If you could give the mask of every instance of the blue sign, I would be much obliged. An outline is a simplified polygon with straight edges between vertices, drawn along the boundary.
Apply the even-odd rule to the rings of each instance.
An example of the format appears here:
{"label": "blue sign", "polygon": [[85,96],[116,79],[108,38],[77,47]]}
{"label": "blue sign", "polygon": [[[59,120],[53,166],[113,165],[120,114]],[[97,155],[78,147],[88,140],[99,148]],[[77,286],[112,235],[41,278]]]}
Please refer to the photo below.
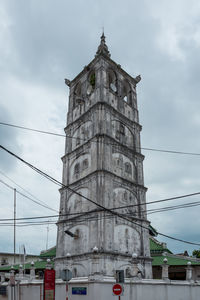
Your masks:
{"label": "blue sign", "polygon": [[87,287],[72,287],[72,295],[87,295]]}

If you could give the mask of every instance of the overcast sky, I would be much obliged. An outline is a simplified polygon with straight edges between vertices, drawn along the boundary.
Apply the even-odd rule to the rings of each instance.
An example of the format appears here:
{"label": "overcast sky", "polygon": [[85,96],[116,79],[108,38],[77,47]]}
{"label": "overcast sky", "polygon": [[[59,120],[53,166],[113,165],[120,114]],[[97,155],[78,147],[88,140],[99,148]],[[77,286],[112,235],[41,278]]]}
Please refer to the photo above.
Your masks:
{"label": "overcast sky", "polygon": [[[143,127],[142,136],[142,147],[200,153],[200,142],[199,138],[200,126],[200,2],[196,0],[160,0],[125,0],[121,1],[115,0],[41,0],[1,0],[0,5],[0,122],[4,122],[63,134],[63,128],[65,127],[68,102],[68,89],[64,82],[64,78],[72,79],[93,59],[100,41],[100,36],[104,25],[107,44],[111,53],[111,58],[134,77],[141,73],[142,80],[137,87],[140,122]],[[142,150],[145,157],[144,165],[145,185],[148,189],[147,201],[156,200],[200,191],[200,156],[179,155],[154,152]],[[44,135],[0,125],[0,143],[18,155],[59,180],[62,178],[62,166],[60,158],[64,153],[64,139],[60,137]],[[4,174],[26,189],[36,197],[55,209],[59,210],[59,194],[57,186],[43,178],[14,158],[0,150],[0,175],[0,179],[23,192],[17,186],[2,174]],[[200,207],[153,214],[148,217],[154,227],[159,231],[178,238],[200,243],[199,233],[200,223],[199,213]],[[56,244],[56,226],[50,224],[47,244],[47,226],[17,227],[17,252],[20,245],[25,244],[26,252],[38,254],[41,250]],[[39,206],[17,194],[17,217],[54,215],[55,212]],[[13,191],[0,182],[0,218],[13,218]],[[13,251],[13,228],[0,226],[0,252]],[[191,253],[195,247],[159,237],[160,241],[165,241],[173,252],[183,252],[186,248]],[[200,196],[165,203],[161,206],[166,206],[198,201]],[[148,206],[155,209],[158,205]]]}

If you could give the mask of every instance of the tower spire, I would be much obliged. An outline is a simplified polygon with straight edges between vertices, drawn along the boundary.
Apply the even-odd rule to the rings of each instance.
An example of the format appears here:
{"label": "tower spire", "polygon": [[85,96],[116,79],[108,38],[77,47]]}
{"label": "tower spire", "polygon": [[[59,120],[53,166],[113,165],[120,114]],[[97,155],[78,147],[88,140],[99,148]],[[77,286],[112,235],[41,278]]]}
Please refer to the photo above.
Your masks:
{"label": "tower spire", "polygon": [[103,31],[101,37],[101,41],[96,53],[96,55],[103,54],[109,57],[111,56],[105,41],[104,29],[103,27]]}

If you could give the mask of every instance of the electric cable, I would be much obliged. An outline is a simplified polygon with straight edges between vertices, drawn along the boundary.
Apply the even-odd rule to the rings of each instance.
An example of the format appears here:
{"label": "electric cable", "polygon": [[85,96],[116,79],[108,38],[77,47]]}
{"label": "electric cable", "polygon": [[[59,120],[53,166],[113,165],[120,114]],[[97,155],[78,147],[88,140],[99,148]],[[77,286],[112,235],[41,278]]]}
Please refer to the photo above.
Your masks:
{"label": "electric cable", "polygon": [[[84,211],[75,213],[70,213],[51,215],[44,216],[30,217],[16,218],[17,221],[20,220],[41,219],[52,218],[62,217],[77,216],[83,216],[83,215],[95,213],[102,212],[102,210],[98,210],[94,209],[96,210]],[[142,213],[147,213],[145,212],[149,213],[147,214],[154,213],[155,210],[155,213],[159,212],[163,210],[164,211],[170,210],[174,208],[177,209],[180,207],[181,208],[186,208],[200,205],[200,201],[195,201],[197,202],[193,202],[185,203],[180,205],[165,207],[158,208],[152,209],[142,210]],[[121,206],[113,208],[110,208],[110,210],[125,209],[123,208],[137,207],[141,205],[140,203],[138,204],[123,206]],[[173,198],[171,198],[154,201],[147,203],[148,204],[154,204],[157,202],[167,201],[175,199],[177,199],[177,196]],[[11,221],[15,219],[11,218],[8,218],[10,219],[0,219],[0,222],[5,221]],[[199,193],[195,193],[193,194],[187,194],[190,196],[197,194]],[[184,196],[179,196],[178,198],[184,197],[187,195],[183,195]],[[132,211],[131,215],[135,214]],[[141,204],[144,205],[146,204]]]}
{"label": "electric cable", "polygon": [[[79,193],[68,186],[65,185],[46,173],[42,171],[36,167],[26,161],[17,155],[7,149],[1,145],[0,144],[0,148],[16,158],[31,168],[38,173],[52,182],[62,187],[67,189],[72,192],[80,196],[90,202],[99,207],[107,212],[109,212],[114,215],[118,216],[118,217],[123,219],[131,223],[147,230],[149,230],[149,228],[140,224],[137,223],[132,220],[128,219],[127,217],[121,216],[121,214],[115,212],[99,204],[85,196]],[[196,245],[200,246],[200,243],[196,243],[173,237],[160,232],[157,232],[157,234],[168,238],[174,240],[185,243],[189,244]]]}
{"label": "electric cable", "polygon": [[26,189],[22,187],[22,186],[18,184],[12,179],[3,172],[0,170],[0,172],[4,177],[8,179],[17,186],[21,189],[28,194],[37,201],[43,204],[49,208],[50,209],[58,213],[58,210],[52,208],[47,205],[46,204],[45,202],[39,199],[31,193]]}
{"label": "electric cable", "polygon": [[35,203],[36,204],[48,209],[53,211],[58,212],[58,211],[50,207],[45,204],[43,204],[39,202],[38,201],[33,199],[26,195],[22,193],[13,187],[6,183],[2,180],[0,178],[0,182],[9,188],[13,190],[16,190],[16,192],[25,198]]}
{"label": "electric cable", "polygon": [[[82,211],[82,213],[66,214],[59,216],[80,215],[80,214],[82,215],[80,216],[85,218],[81,218],[81,220],[76,218],[65,219],[64,221],[69,224],[70,223],[74,225],[75,224],[79,224],[88,221],[95,221],[103,219],[108,219],[116,217],[117,216],[109,215],[102,216],[98,218],[97,216],[83,217],[86,215],[86,212],[84,215]],[[28,226],[32,224],[33,226],[35,225],[39,225],[56,224],[56,222],[52,221],[41,221],[40,223],[36,222],[29,222],[25,221],[27,222],[18,222],[17,221],[16,226]],[[151,213],[158,213],[163,211],[172,210],[189,207],[200,205],[200,203],[193,205],[188,205],[191,203],[188,203],[187,206],[182,207],[182,205],[178,206],[164,207],[163,210],[156,209],[154,210],[156,211]],[[128,213],[122,214],[120,215],[129,216],[129,215],[132,216],[137,217],[138,212],[134,213]],[[2,223],[1,221],[0,226],[14,226],[14,223]],[[103,212],[102,210],[100,211],[93,211],[93,213],[96,213]],[[92,212],[88,210],[87,215],[88,214]],[[8,220],[12,220],[14,219],[10,219]]]}
{"label": "electric cable", "polygon": [[147,205],[152,204],[159,203],[163,202],[168,201],[176,200],[190,197],[200,195],[200,192],[196,192],[194,193],[186,194],[178,196],[167,198],[159,200],[150,201],[144,204],[144,203],[133,204],[131,205],[122,206],[118,208],[112,208],[112,210],[120,209],[125,208],[139,206]]}
{"label": "electric cable", "polygon": [[200,206],[200,202],[191,202],[193,203],[188,203],[180,205],[168,207],[165,207],[158,209],[147,210],[148,215],[151,214],[162,212],[174,210],[185,208],[189,208],[193,207]]}
{"label": "electric cable", "polygon": [[[21,129],[27,130],[43,134],[52,135],[62,137],[67,137],[72,139],[76,139],[82,140],[86,143],[86,139],[78,137],[69,136],[69,135],[60,134],[53,132],[40,130],[27,127],[23,126],[20,126],[4,122],[0,122],[0,125],[8,126]],[[191,152],[187,152],[172,150],[160,149],[144,147],[137,148],[136,146],[136,149],[140,151],[141,150],[151,151],[158,152],[184,155],[200,156],[200,153]],[[117,143],[112,143],[100,142],[107,145],[109,145],[117,146],[118,141],[115,142]],[[99,141],[89,140],[92,142],[99,143]],[[130,145],[123,144],[123,145],[128,146]]]}

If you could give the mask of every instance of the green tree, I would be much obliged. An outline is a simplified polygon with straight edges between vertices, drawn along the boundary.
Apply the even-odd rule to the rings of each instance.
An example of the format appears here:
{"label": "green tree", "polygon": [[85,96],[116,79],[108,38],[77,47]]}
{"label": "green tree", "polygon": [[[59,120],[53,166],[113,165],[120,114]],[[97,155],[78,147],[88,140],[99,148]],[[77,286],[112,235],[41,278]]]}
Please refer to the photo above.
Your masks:
{"label": "green tree", "polygon": [[200,258],[200,250],[194,250],[192,253],[192,255],[196,257],[196,258]]}

